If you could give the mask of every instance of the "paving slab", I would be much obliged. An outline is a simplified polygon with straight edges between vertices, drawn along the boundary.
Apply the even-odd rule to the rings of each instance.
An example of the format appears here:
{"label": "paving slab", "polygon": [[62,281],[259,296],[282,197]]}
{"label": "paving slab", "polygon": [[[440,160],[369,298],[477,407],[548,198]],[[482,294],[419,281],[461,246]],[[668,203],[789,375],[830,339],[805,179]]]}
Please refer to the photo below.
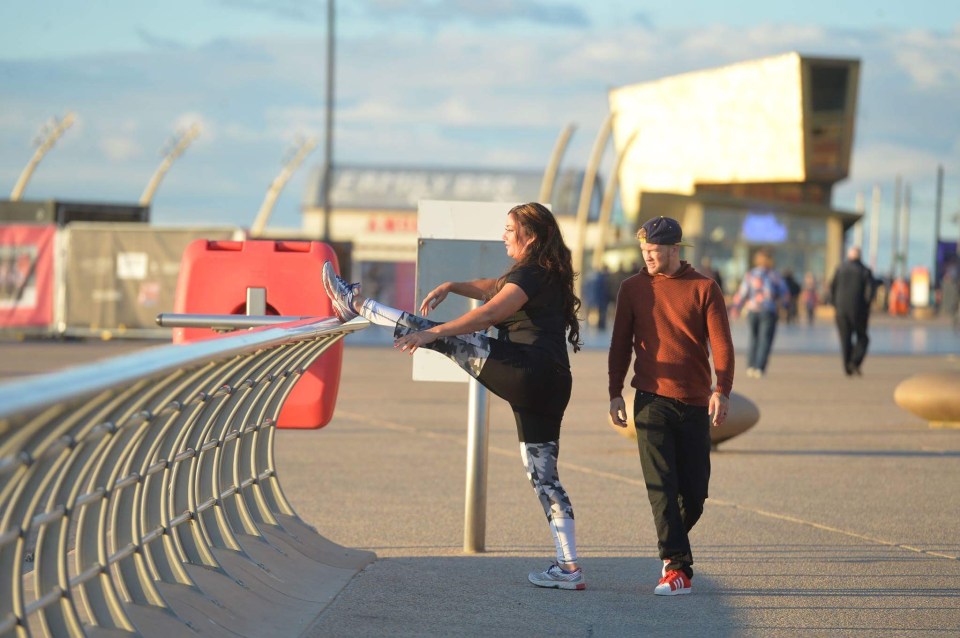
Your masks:
{"label": "paving slab", "polygon": [[[276,461],[281,485],[299,515],[333,543],[376,553],[378,559],[359,573],[311,623],[305,636],[629,636],[675,633],[690,636],[960,636],[960,430],[935,429],[895,405],[892,391],[901,380],[922,372],[960,369],[960,338],[942,324],[883,319],[873,331],[876,348],[865,361],[863,378],[844,377],[829,324],[800,336],[805,326],[783,327],[765,379],[736,378],[734,388],[757,404],[762,417],[753,430],[722,444],[713,454],[711,492],[702,520],[692,533],[696,572],[693,595],[670,598],[652,596],[660,567],[652,522],[634,443],[607,424],[605,335],[591,334],[587,350],[572,356],[574,392],[562,433],[560,473],[575,505],[579,551],[589,588],[581,592],[537,589],[526,581],[526,572],[549,566],[553,551],[544,516],[523,471],[511,412],[499,398],[491,401],[487,515],[484,553],[463,552],[467,395],[465,384],[413,382],[410,360],[374,334],[347,341],[339,397],[333,422],[318,431],[280,430],[276,439]],[[135,343],[0,343],[0,380],[114,354]],[[742,353],[743,326],[735,323],[738,353]]]}
{"label": "paving slab", "polygon": [[376,552],[380,559],[356,577],[320,616],[306,636],[534,635],[627,636],[674,630],[689,636],[898,635],[952,635],[960,632],[960,431],[936,430],[893,404],[893,387],[912,373],[960,367],[956,356],[878,355],[868,358],[861,378],[847,378],[840,370],[839,355],[776,353],[766,378],[738,380],[734,387],[759,405],[762,419],[754,429],[721,445],[713,455],[711,498],[692,537],[696,561],[693,595],[667,599],[651,595],[659,573],[654,532],[634,444],[606,423],[606,352],[593,348],[573,356],[574,394],[561,437],[561,476],[574,502],[580,553],[589,588],[582,592],[543,590],[526,583],[526,573],[550,564],[552,546],[543,515],[523,473],[512,418],[504,402],[492,400],[485,553],[472,555],[462,552],[466,442],[466,388],[456,384],[411,382],[409,360],[388,347],[347,345],[340,396],[334,421],[320,432],[280,432],[276,456],[297,511],[335,542]]}

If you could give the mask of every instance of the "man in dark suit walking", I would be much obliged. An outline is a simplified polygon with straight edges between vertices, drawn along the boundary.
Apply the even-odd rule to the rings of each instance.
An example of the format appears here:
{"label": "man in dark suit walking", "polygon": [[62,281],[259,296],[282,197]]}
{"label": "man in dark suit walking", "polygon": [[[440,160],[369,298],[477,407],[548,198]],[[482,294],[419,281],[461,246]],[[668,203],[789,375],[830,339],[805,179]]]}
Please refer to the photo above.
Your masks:
{"label": "man in dark suit walking", "polygon": [[870,309],[876,290],[875,282],[871,270],[861,262],[861,249],[854,245],[848,250],[847,259],[837,270],[830,284],[831,297],[836,311],[836,321],[839,332],[845,372],[848,376],[861,374],[861,365],[866,355],[869,339],[867,332]]}

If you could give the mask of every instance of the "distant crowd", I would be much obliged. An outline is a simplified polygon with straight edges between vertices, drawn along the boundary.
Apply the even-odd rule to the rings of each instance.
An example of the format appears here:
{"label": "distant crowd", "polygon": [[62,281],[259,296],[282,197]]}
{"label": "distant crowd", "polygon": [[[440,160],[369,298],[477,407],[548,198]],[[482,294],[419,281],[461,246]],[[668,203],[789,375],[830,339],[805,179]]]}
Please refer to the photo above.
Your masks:
{"label": "distant crowd", "polygon": [[[832,305],[830,280],[818,281],[813,272],[807,272],[799,280],[792,269],[772,270],[772,274],[779,282],[777,286],[777,309],[778,319],[789,325],[798,322],[801,318],[811,325],[816,322],[817,308],[823,305]],[[583,302],[587,312],[586,322],[601,331],[607,330],[607,318],[615,307],[617,292],[625,279],[639,272],[641,265],[636,262],[629,264],[623,264],[619,270],[612,271],[605,266],[588,277],[583,288]],[[873,298],[871,304],[873,310],[896,316],[908,315],[911,309],[909,280],[888,274],[873,277]],[[941,316],[951,317],[960,330],[960,257],[947,260],[942,275],[934,290],[933,307]],[[710,257],[704,257],[697,268],[700,273],[708,275],[716,281],[729,300],[737,301],[735,293],[741,292],[747,274],[732,297],[725,288],[722,274],[713,266]],[[766,250],[761,249],[760,254],[771,255]]]}

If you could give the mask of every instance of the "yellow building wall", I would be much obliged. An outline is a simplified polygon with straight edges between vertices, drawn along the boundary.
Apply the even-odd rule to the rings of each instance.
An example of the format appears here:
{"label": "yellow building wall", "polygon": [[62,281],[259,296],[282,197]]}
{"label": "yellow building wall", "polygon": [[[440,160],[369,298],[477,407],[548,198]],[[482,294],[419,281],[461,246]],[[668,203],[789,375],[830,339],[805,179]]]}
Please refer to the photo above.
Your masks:
{"label": "yellow building wall", "polygon": [[627,153],[620,176],[621,199],[627,219],[635,219],[639,208],[639,194],[645,190],[686,194],[693,193],[695,183],[800,182],[805,181],[805,167],[801,57],[797,52],[615,89],[609,93],[610,107],[615,116],[613,127],[614,144],[619,151],[635,130],[638,134]]}

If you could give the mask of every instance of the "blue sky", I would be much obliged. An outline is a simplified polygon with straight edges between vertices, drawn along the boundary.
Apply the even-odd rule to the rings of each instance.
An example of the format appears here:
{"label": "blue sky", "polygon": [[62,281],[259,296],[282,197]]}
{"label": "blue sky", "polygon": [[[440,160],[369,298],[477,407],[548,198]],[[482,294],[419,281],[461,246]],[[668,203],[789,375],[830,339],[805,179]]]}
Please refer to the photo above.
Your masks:
{"label": "blue sky", "polygon": [[[946,170],[943,234],[955,238],[959,227],[949,219],[960,207],[960,5],[952,1],[694,1],[400,0],[341,0],[337,5],[337,92],[335,162],[403,166],[541,168],[561,128],[572,121],[578,127],[564,160],[566,166],[583,166],[606,111],[609,88],[790,51],[860,59],[863,63],[852,173],[835,190],[834,205],[853,209],[856,194],[881,184],[885,199],[878,266],[886,266],[894,178],[901,174],[912,189],[911,263],[929,264],[937,165]],[[204,132],[169,171],[154,200],[153,215],[157,224],[200,223],[250,225],[295,138],[316,135],[322,142],[287,186],[276,205],[273,225],[296,227],[308,173],[322,162],[326,0],[171,0],[161,3],[112,0],[9,0],[0,5],[0,192],[9,191],[32,153],[32,144],[46,120],[73,111],[79,119],[38,167],[23,197],[136,201],[160,161],[161,150],[178,128],[199,122]]]}

